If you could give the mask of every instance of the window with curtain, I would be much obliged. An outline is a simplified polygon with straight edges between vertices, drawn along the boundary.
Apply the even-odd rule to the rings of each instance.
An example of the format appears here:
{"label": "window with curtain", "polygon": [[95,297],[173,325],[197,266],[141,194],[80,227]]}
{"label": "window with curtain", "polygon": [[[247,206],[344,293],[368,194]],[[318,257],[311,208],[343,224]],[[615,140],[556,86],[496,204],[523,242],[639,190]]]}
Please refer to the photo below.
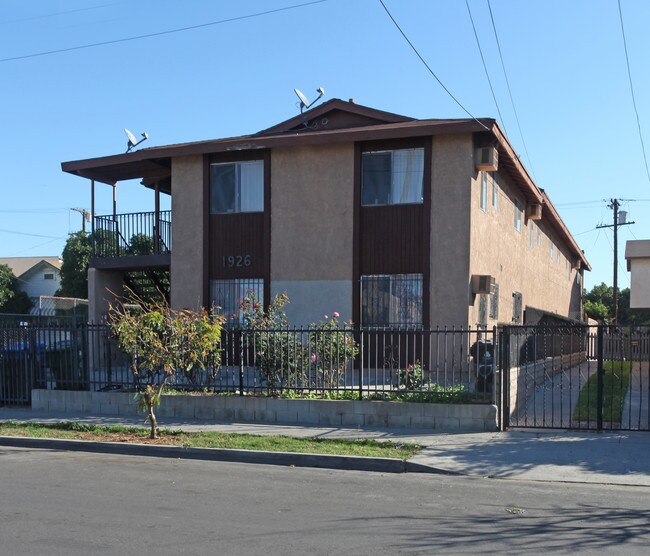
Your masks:
{"label": "window with curtain", "polygon": [[210,165],[210,204],[211,214],[251,212],[264,212],[264,164],[262,160],[228,163],[216,163]]}
{"label": "window with curtain", "polygon": [[361,318],[363,326],[422,326],[422,308],[423,274],[401,274],[399,275],[367,275],[361,277]]}
{"label": "window with curtain", "polygon": [[366,152],[362,154],[362,205],[414,204],[423,202],[424,152],[423,148]]}

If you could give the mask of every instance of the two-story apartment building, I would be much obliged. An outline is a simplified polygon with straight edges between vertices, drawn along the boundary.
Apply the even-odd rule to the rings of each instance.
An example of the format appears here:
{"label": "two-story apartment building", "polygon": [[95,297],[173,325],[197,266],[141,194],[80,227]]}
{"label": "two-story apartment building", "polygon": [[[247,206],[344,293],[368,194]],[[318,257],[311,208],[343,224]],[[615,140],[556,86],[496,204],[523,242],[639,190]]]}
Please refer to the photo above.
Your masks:
{"label": "two-story apartment building", "polygon": [[[418,120],[335,99],[253,135],[142,149],[131,153],[63,163],[62,170],[91,180],[93,206],[96,181],[116,188],[119,181],[137,178],[156,191],[156,207],[148,214],[120,215],[115,201],[113,215],[94,217],[95,249],[89,272],[90,315],[100,321],[111,292],[119,292],[134,271],[168,272],[171,306],[193,308],[217,305],[232,319],[244,294],[251,288],[267,304],[274,294],[287,291],[291,302],[287,311],[292,324],[305,325],[333,311],[364,326],[474,326],[524,322],[527,314],[554,314],[571,319],[581,319],[582,274],[590,265],[543,190],[536,186],[494,119]],[[160,210],[160,195],[171,195],[171,213]]]}

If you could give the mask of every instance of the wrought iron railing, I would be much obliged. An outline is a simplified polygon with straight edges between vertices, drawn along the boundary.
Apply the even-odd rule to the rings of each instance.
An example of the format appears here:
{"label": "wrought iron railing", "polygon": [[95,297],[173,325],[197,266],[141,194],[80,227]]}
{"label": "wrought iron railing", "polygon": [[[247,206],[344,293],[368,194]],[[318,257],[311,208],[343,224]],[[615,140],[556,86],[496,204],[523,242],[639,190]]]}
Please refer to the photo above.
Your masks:
{"label": "wrought iron railing", "polygon": [[171,253],[172,238],[171,229],[171,210],[157,212],[143,212],[101,216],[95,216],[94,221],[93,244],[93,256],[103,258],[165,254]]}

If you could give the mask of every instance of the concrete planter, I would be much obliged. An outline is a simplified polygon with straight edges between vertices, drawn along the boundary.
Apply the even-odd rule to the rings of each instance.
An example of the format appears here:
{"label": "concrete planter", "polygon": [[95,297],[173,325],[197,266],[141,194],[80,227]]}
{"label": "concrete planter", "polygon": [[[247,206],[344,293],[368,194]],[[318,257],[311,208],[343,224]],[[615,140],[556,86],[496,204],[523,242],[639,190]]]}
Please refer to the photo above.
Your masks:
{"label": "concrete planter", "polygon": [[[156,413],[160,420],[160,425],[165,426],[165,420],[182,420],[186,419],[308,425],[342,427],[373,427],[414,428],[469,432],[497,430],[497,409],[495,405],[481,404],[435,404],[361,400],[349,401],[286,399],[246,396],[173,395],[164,396]],[[89,392],[46,390],[32,390],[32,409],[36,411],[83,413],[102,415],[132,416],[138,414],[133,394],[116,392]]]}

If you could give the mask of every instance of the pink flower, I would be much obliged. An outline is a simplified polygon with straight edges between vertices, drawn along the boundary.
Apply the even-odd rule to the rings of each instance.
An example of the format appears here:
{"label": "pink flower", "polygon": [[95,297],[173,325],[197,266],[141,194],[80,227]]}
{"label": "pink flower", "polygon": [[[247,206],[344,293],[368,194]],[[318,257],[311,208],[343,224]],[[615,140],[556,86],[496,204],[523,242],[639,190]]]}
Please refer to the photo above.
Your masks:
{"label": "pink flower", "polygon": [[237,317],[236,313],[232,313],[231,317],[234,318],[236,318]]}
{"label": "pink flower", "polygon": [[253,309],[257,309],[258,307],[258,305],[257,304],[253,304]]}
{"label": "pink flower", "polygon": [[326,321],[327,320],[329,319],[328,315],[324,314],[326,315],[323,315],[323,317]]}
{"label": "pink flower", "polygon": [[339,318],[340,314],[339,313],[335,311],[336,312],[333,312],[332,316],[335,318]]}
{"label": "pink flower", "polygon": [[344,339],[345,344],[348,344],[349,343],[349,339],[346,335]]}
{"label": "pink flower", "polygon": [[310,359],[313,363],[314,362],[318,359],[317,358],[316,354],[312,354],[310,357]]}
{"label": "pink flower", "polygon": [[254,293],[254,292],[253,288],[248,288],[248,293]]}

